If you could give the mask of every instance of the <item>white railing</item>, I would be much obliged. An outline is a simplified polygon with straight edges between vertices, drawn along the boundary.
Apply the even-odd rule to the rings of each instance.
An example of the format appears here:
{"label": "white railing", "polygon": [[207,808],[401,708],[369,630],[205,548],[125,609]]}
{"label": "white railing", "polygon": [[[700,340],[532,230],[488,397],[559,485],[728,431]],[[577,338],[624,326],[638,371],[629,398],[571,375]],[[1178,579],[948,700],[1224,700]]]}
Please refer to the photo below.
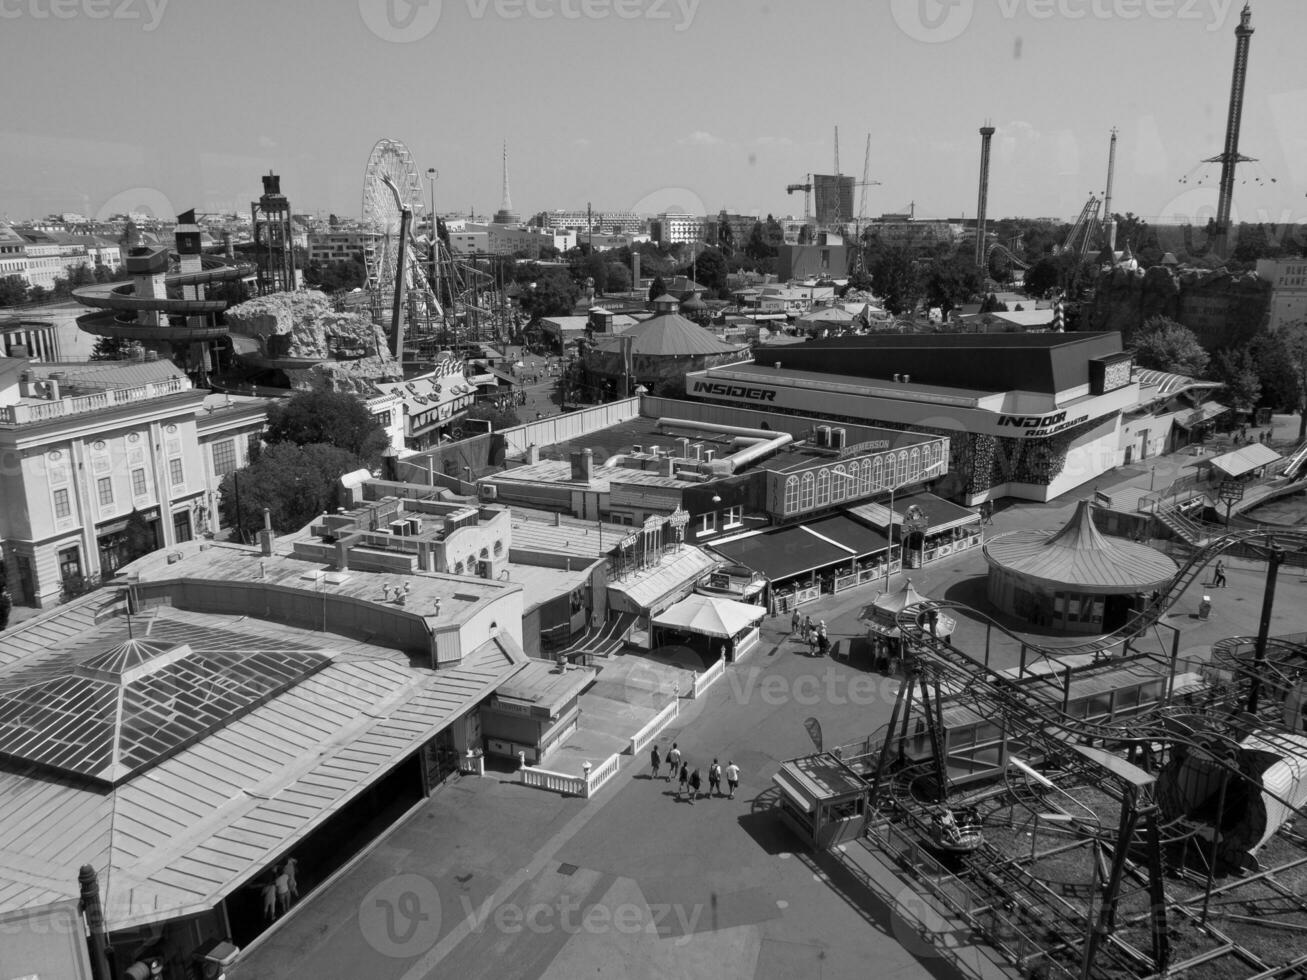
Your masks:
{"label": "white railing", "polygon": [[634,756],[648,746],[667,724],[679,716],[679,698],[674,698],[636,733],[630,738],[629,753]]}
{"label": "white railing", "polygon": [[193,386],[187,378],[174,378],[163,381],[127,388],[108,389],[90,394],[68,397],[60,399],[0,407],[0,424],[16,425],[31,424],[69,416],[103,411],[121,405],[143,401],[191,390]]}
{"label": "white railing", "polygon": [[473,775],[484,776],[485,772],[485,761],[484,754],[478,751],[465,756],[461,761],[460,766],[461,773],[468,775]]}
{"label": "white railing", "polygon": [[726,664],[726,660],[723,656],[701,674],[695,676],[691,697],[696,699],[713,684],[724,676]]}
{"label": "white railing", "polygon": [[589,770],[583,780],[584,786],[584,794],[587,798],[591,796],[606,782],[618,773],[620,765],[620,753],[615,753],[597,767]]}
{"label": "white railing", "polygon": [[524,766],[519,769],[520,784],[573,795],[582,796],[588,795],[587,785],[588,779],[584,776],[575,776],[532,766]]}

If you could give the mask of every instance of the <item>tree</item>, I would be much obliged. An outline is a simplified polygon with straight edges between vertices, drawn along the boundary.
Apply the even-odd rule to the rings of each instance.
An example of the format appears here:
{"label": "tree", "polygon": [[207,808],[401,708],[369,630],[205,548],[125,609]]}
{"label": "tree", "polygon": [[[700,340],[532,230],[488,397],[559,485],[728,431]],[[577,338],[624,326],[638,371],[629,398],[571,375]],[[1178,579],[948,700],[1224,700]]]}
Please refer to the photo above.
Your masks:
{"label": "tree", "polygon": [[910,313],[915,310],[923,292],[922,280],[911,252],[906,248],[896,247],[884,250],[870,271],[876,293],[880,297],[884,309],[892,315]]}
{"label": "tree", "polygon": [[522,424],[520,418],[513,407],[499,409],[492,401],[484,401],[475,404],[468,408],[465,418],[472,421],[485,421],[490,423],[493,430],[496,431],[517,426]]}
{"label": "tree", "polygon": [[666,293],[667,289],[666,285],[661,275],[655,275],[650,287],[648,299],[651,302]]}
{"label": "tree", "polygon": [[952,310],[969,300],[980,291],[982,285],[980,277],[971,261],[958,254],[948,258],[937,258],[931,262],[926,271],[925,282],[925,296],[929,305],[940,307],[944,323],[948,323]]}
{"label": "tree", "polygon": [[1281,338],[1288,368],[1292,372],[1295,386],[1293,408],[1300,414],[1299,441],[1307,439],[1307,321],[1282,327],[1278,332]]}
{"label": "tree", "polygon": [[718,214],[717,233],[717,244],[724,256],[728,257],[734,253],[735,249],[734,232],[731,224],[727,217],[727,213],[724,209]]}
{"label": "tree", "polygon": [[251,540],[263,525],[263,509],[268,508],[274,531],[285,532],[297,530],[324,512],[333,510],[340,501],[340,477],[358,466],[357,457],[342,448],[320,444],[298,445],[283,441],[265,446],[250,465],[225,476],[220,486],[219,510],[224,524],[238,529],[243,540]]}
{"label": "tree", "polygon": [[111,337],[97,337],[93,346],[89,359],[95,361],[116,361],[130,358],[136,345],[134,341]]}
{"label": "tree", "polygon": [[1292,354],[1286,344],[1284,332],[1258,334],[1248,347],[1256,367],[1261,388],[1261,404],[1280,412],[1296,410],[1300,400],[1298,376],[1295,372]]}
{"label": "tree", "polygon": [[44,287],[38,284],[32,284],[28,290],[28,302],[31,304],[40,304],[47,301],[50,297],[50,291]]}
{"label": "tree", "polygon": [[1046,257],[1035,263],[1026,273],[1024,277],[1024,289],[1027,295],[1038,297],[1045,296],[1057,289],[1059,282],[1059,267],[1055,258]]}
{"label": "tree", "polygon": [[268,411],[268,423],[263,440],[270,444],[289,442],[296,445],[327,444],[344,450],[369,469],[376,467],[389,443],[388,435],[359,398],[349,393],[326,391],[305,391],[271,405]]}
{"label": "tree", "polygon": [[317,286],[328,293],[361,288],[366,282],[367,274],[363,262],[356,258],[350,258],[324,263],[311,263],[304,269],[304,279],[307,284]]}
{"label": "tree", "polygon": [[520,301],[524,311],[533,319],[543,316],[566,315],[571,314],[579,295],[579,288],[568,274],[558,271],[542,274],[522,296]]}
{"label": "tree", "polygon": [[606,266],[608,290],[617,293],[629,292],[632,287],[630,270],[625,266],[615,262],[609,261]]}
{"label": "tree", "polygon": [[1228,399],[1238,411],[1251,411],[1261,400],[1261,385],[1256,360],[1249,348],[1236,348],[1219,352],[1215,361],[1215,377],[1224,384]]}
{"label": "tree", "polygon": [[718,249],[708,248],[698,253],[691,265],[682,270],[682,274],[689,276],[709,290],[718,291],[726,288],[727,266],[725,257]]}
{"label": "tree", "polygon": [[0,280],[0,307],[7,306],[17,306],[23,304],[28,299],[28,284],[24,277],[19,275],[9,275]]}
{"label": "tree", "polygon": [[1161,316],[1154,316],[1144,323],[1135,339],[1135,359],[1137,366],[1193,377],[1202,377],[1208,365],[1209,356],[1190,329],[1175,321]]}
{"label": "tree", "polygon": [[1008,312],[1008,307],[1006,303],[999,300],[995,293],[989,292],[982,300],[979,311],[980,313],[1003,312]]}

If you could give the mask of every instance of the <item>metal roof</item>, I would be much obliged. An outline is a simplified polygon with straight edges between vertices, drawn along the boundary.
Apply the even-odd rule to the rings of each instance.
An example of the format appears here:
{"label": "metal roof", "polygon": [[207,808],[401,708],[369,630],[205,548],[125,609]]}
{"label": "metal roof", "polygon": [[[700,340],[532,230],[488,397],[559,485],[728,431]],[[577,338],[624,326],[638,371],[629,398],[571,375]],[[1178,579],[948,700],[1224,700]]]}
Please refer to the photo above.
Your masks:
{"label": "metal roof", "polygon": [[1204,461],[1202,465],[1209,465],[1230,477],[1241,476],[1281,459],[1281,454],[1261,443],[1254,443]]}
{"label": "metal roof", "polygon": [[658,565],[609,582],[608,590],[624,595],[637,609],[653,609],[662,598],[679,589],[690,585],[717,564],[716,559],[697,547],[686,545],[662,558]]}
{"label": "metal roof", "polygon": [[[160,608],[149,637],[200,638],[207,632],[224,631],[258,649],[277,644],[314,643],[330,665],[159,763],[146,778],[128,779],[110,793],[9,765],[0,766],[0,913],[77,896],[78,867],[90,863],[100,875],[108,927],[116,930],[203,911],[256,876],[357,794],[367,789],[451,721],[520,670],[526,659],[508,637],[494,637],[453,668],[436,671],[411,668],[406,654],[345,637],[254,620]],[[82,633],[92,641],[102,632],[93,624]]]}

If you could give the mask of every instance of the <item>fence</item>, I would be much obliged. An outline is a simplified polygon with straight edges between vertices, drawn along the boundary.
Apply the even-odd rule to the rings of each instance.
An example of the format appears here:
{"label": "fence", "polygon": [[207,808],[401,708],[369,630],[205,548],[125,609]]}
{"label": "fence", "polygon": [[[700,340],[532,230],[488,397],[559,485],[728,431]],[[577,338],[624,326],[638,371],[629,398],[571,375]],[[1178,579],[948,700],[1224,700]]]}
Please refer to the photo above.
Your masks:
{"label": "fence", "polygon": [[526,785],[571,795],[588,796],[586,776],[576,776],[532,766],[523,766],[519,771],[520,783]]}
{"label": "fence", "polygon": [[526,423],[522,425],[501,430],[498,434],[506,440],[506,455],[524,455],[530,445],[543,446],[556,445],[640,416],[640,398],[631,398]]}
{"label": "fence", "polygon": [[723,656],[701,674],[696,674],[690,696],[695,700],[713,684],[722,678],[725,673],[726,661]]}
{"label": "fence", "polygon": [[583,775],[577,776],[533,766],[524,766],[519,769],[519,779],[521,784],[566,794],[589,798],[605,783],[618,773],[620,765],[620,754],[615,753],[597,767],[589,769]]}
{"label": "fence", "polygon": [[679,698],[673,698],[670,702],[636,733],[630,738],[629,752],[634,756],[648,746],[668,724],[679,716]]}
{"label": "fence", "polygon": [[618,773],[620,765],[620,753],[615,753],[597,767],[589,771],[584,778],[584,795],[588,798],[594,794],[607,781]]}

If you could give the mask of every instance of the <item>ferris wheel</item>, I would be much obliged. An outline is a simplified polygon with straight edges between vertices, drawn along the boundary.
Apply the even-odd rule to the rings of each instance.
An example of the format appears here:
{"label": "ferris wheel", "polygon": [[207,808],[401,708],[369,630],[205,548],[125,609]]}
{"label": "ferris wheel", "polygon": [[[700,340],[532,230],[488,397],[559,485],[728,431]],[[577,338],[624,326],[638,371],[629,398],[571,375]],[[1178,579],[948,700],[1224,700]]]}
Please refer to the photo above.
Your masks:
{"label": "ferris wheel", "polygon": [[431,291],[410,243],[400,241],[402,212],[407,208],[413,215],[410,233],[419,213],[424,210],[421,182],[411,154],[402,141],[381,138],[373,147],[365,171],[363,191],[362,216],[364,227],[375,237],[365,254],[368,285],[377,301],[383,305],[388,304],[395,291],[395,279],[401,249],[406,249],[402,288],[407,294],[415,288],[430,297]]}

